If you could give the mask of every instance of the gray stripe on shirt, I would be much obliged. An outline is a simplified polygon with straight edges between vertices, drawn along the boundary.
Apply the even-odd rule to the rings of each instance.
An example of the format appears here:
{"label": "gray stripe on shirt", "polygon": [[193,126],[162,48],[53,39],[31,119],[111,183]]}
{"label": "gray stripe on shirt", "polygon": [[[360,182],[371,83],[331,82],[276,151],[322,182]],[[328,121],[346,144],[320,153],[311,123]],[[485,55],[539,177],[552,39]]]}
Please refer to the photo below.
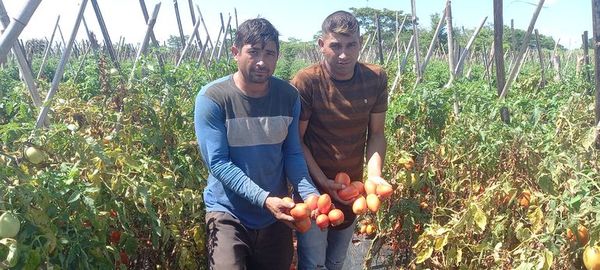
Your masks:
{"label": "gray stripe on shirt", "polygon": [[288,127],[292,121],[292,117],[286,116],[272,116],[270,117],[257,117],[235,118],[226,120],[227,136],[229,145],[233,147],[238,147],[262,145],[269,145],[282,143],[286,138],[288,131]]}

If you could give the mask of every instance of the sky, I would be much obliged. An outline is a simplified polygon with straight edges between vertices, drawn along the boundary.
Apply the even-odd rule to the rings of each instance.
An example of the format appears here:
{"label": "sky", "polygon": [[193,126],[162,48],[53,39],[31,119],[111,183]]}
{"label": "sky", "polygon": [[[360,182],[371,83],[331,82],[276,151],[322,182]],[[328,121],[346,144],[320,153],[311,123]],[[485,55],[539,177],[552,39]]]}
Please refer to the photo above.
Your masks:
{"label": "sky", "polygon": [[[258,0],[192,0],[193,4],[200,8],[209,33],[214,41],[221,25],[220,14],[222,14],[226,25],[230,15],[232,25],[235,25],[235,12],[237,12],[238,24],[248,19],[259,17],[266,18],[279,30],[282,40],[294,38],[309,42],[319,30],[323,19],[329,14],[338,10],[348,10],[352,8],[369,7],[379,9],[400,10],[406,13],[411,13],[411,0],[296,0],[290,1]],[[560,38],[560,43],[567,48],[578,48],[581,44],[581,36],[586,29],[592,38],[592,23],[591,0],[546,0],[544,6],[537,20],[536,27],[541,34],[552,36],[556,39]],[[111,40],[117,43],[122,36],[127,42],[138,43],[143,40],[146,27],[138,0],[98,0]],[[61,15],[59,24],[66,41],[72,31],[81,0],[43,0],[21,35],[21,39],[36,38],[50,38],[57,16]],[[156,3],[162,2],[154,30],[159,41],[167,40],[170,35],[179,35],[173,2],[177,1],[185,35],[189,35],[193,29],[188,0],[145,0],[150,15]],[[487,15],[486,24],[493,24],[493,0],[453,0],[452,5],[454,27],[476,28]],[[509,25],[512,18],[516,28],[526,30],[539,0],[504,0],[504,24]],[[417,16],[422,27],[430,28],[430,14],[443,12],[446,0],[415,0]],[[84,15],[91,31],[101,40],[101,32],[90,1],[88,1]],[[1,0],[4,4],[10,17],[15,16],[23,9],[26,0]],[[86,37],[82,23],[77,38],[82,40]],[[200,32],[205,39],[204,30],[201,25]]]}

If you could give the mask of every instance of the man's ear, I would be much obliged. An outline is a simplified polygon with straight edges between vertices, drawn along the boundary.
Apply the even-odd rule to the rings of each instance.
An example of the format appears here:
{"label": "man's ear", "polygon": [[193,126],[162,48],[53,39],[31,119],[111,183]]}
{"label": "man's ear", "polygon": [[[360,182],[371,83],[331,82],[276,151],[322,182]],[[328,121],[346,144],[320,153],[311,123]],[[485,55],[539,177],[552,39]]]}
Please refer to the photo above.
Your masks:
{"label": "man's ear", "polygon": [[239,49],[235,46],[231,46],[231,52],[235,59],[237,60],[237,57],[239,53]]}
{"label": "man's ear", "polygon": [[320,36],[317,41],[319,48],[323,48],[324,46],[324,42],[322,38]]}

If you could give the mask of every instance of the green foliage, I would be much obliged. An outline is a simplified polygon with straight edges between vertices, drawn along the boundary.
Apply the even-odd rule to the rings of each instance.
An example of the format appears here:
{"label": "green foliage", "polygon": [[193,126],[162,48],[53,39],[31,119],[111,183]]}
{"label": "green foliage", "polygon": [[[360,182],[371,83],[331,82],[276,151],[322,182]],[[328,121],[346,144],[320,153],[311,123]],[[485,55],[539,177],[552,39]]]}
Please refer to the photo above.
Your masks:
{"label": "green foliage", "polygon": [[275,76],[285,80],[291,80],[296,72],[310,64],[306,59],[298,56],[306,53],[310,50],[314,49],[314,45],[312,45],[312,42],[303,42],[296,40],[291,40],[286,42],[284,41],[281,42],[279,59],[278,61],[276,70],[274,74]]}

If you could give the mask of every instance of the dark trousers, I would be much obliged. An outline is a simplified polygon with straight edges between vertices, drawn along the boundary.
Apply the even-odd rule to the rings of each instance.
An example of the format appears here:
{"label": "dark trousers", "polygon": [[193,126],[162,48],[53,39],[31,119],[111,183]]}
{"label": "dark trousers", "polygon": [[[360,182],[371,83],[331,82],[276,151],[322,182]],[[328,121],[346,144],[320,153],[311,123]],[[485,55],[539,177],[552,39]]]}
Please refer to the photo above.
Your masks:
{"label": "dark trousers", "polygon": [[208,212],[206,214],[208,262],[210,269],[220,270],[245,269],[252,270],[257,269],[289,270],[292,260],[293,254],[292,231],[288,226],[281,222],[277,222],[263,229],[254,230],[244,227],[238,219],[227,213],[221,212]]}

